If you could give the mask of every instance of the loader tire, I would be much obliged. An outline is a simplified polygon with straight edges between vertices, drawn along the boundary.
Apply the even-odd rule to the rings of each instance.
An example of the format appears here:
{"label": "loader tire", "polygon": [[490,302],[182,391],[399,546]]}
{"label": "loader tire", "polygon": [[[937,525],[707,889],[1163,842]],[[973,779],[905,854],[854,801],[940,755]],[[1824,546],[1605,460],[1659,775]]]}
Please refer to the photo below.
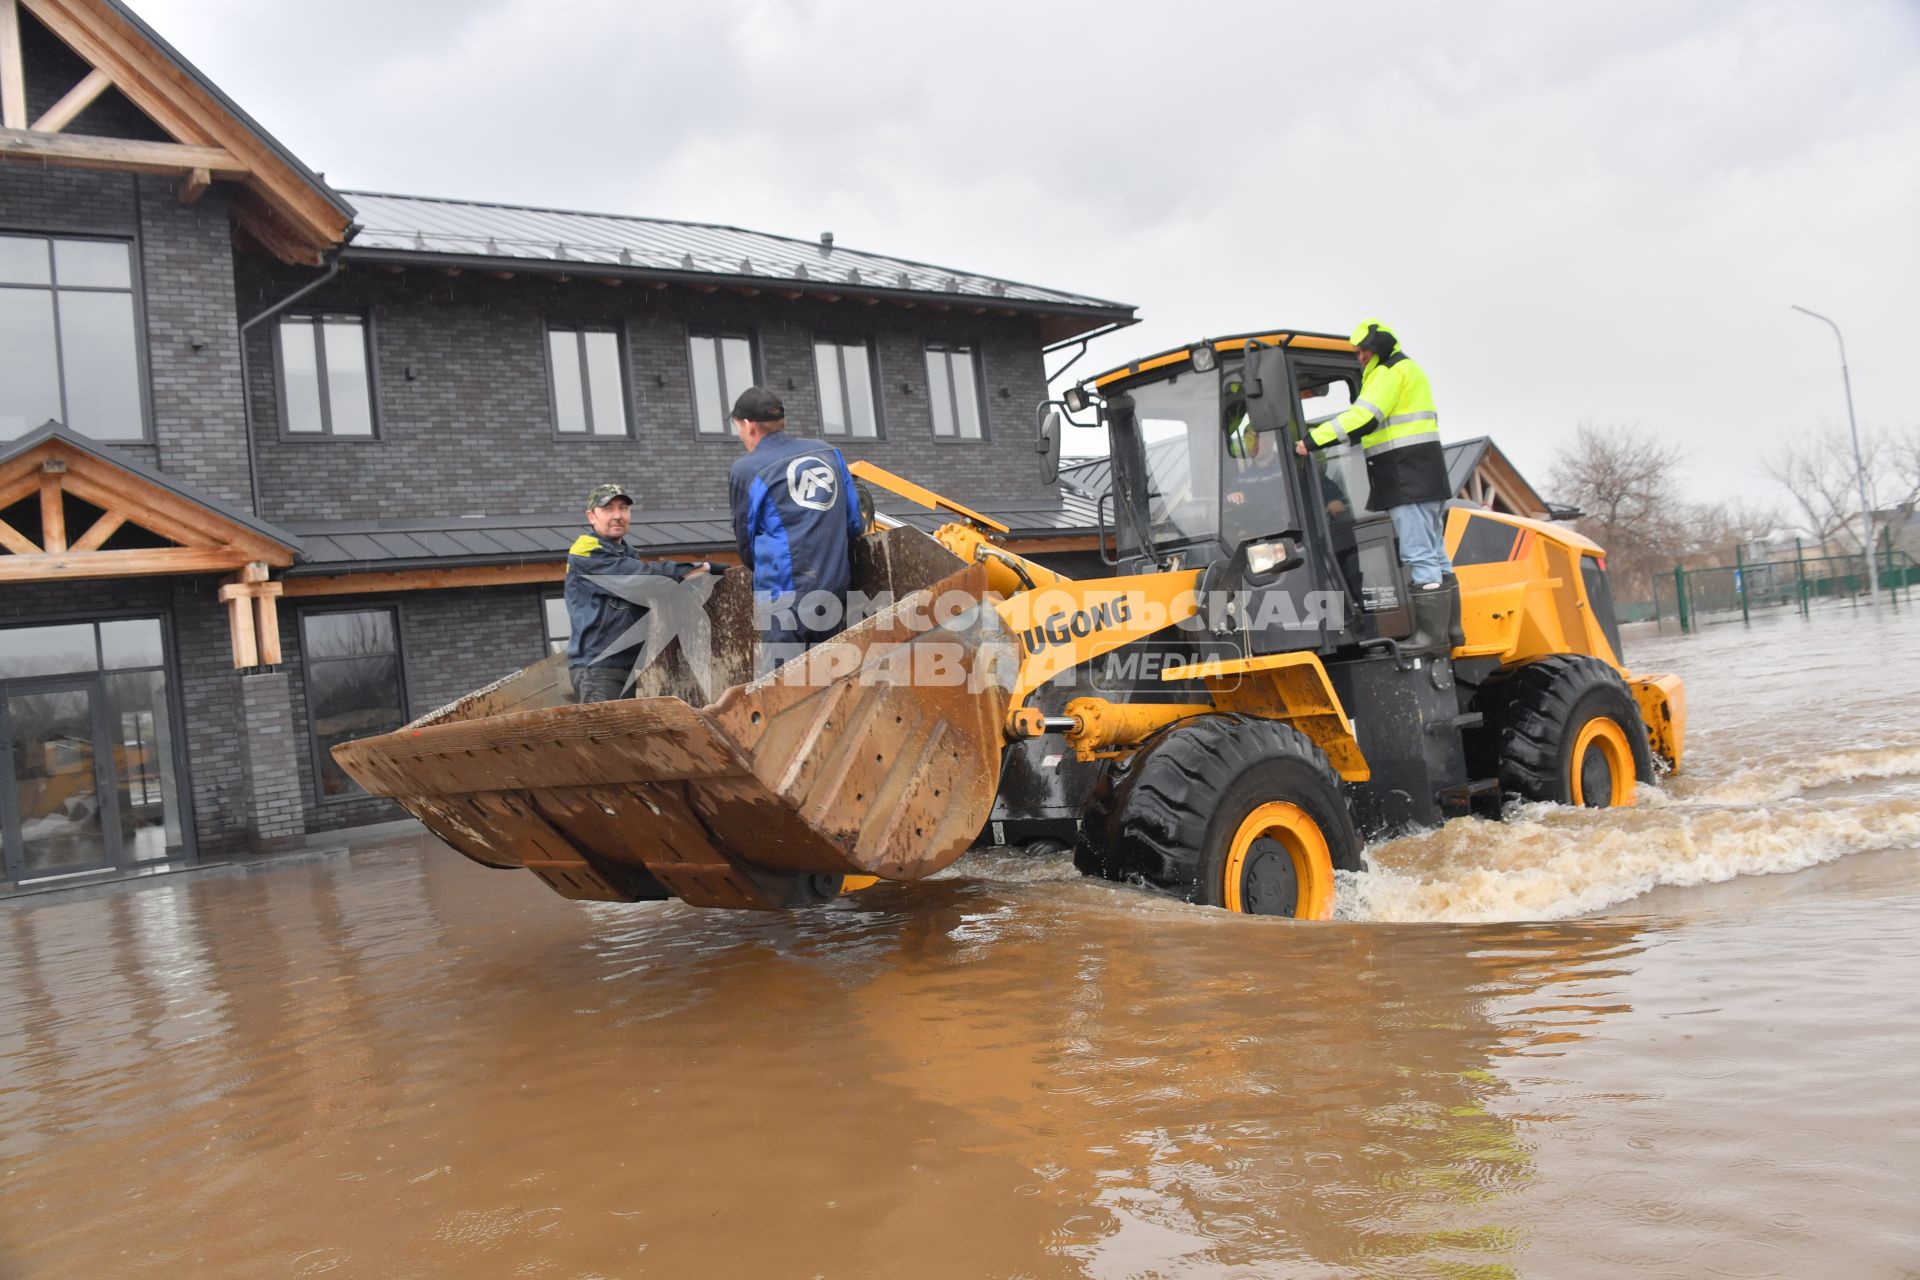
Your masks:
{"label": "loader tire", "polygon": [[1633,805],[1635,779],[1652,783],[1655,777],[1647,731],[1633,696],[1617,672],[1601,660],[1583,655],[1556,655],[1527,664],[1489,684],[1482,694],[1503,792],[1523,799],[1601,808]]}
{"label": "loader tire", "polygon": [[1335,869],[1361,870],[1361,846],[1338,779],[1325,755],[1297,730],[1279,722],[1241,715],[1212,714],[1181,721],[1160,733],[1126,761],[1111,768],[1088,803],[1075,861],[1083,872],[1120,880],[1136,877],[1185,895],[1189,901],[1247,913],[1322,919],[1332,914]]}

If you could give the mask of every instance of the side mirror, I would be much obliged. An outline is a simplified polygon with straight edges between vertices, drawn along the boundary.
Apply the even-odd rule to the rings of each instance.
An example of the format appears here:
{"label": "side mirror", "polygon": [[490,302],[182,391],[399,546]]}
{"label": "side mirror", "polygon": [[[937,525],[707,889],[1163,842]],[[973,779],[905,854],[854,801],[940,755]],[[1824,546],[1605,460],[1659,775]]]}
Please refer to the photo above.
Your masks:
{"label": "side mirror", "polygon": [[[1288,393],[1293,385],[1286,350],[1250,341],[1246,349],[1244,374],[1249,390],[1250,415],[1255,431],[1267,434],[1286,434],[1291,424],[1296,398]],[[1265,397],[1252,389],[1268,385],[1280,388],[1280,394]]]}
{"label": "side mirror", "polygon": [[1040,456],[1041,480],[1047,484],[1054,484],[1058,479],[1061,444],[1062,418],[1059,410],[1050,408],[1050,402],[1044,402],[1039,406],[1043,412],[1040,422],[1039,433],[1034,445],[1034,452]]}

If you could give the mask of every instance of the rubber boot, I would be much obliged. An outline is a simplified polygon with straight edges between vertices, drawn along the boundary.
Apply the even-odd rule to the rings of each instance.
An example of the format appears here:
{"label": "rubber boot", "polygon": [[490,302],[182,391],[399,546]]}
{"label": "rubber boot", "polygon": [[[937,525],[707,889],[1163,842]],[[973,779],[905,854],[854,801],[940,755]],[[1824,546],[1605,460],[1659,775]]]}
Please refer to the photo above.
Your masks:
{"label": "rubber boot", "polygon": [[1448,639],[1448,625],[1451,599],[1456,593],[1443,584],[1431,587],[1416,587],[1411,591],[1415,622],[1414,633],[1399,643],[1400,654],[1407,657],[1442,656],[1452,651]]}
{"label": "rubber boot", "polygon": [[1450,598],[1448,633],[1451,646],[1456,649],[1466,643],[1462,621],[1461,594],[1456,576],[1449,572],[1442,577],[1443,587],[1448,591]]}

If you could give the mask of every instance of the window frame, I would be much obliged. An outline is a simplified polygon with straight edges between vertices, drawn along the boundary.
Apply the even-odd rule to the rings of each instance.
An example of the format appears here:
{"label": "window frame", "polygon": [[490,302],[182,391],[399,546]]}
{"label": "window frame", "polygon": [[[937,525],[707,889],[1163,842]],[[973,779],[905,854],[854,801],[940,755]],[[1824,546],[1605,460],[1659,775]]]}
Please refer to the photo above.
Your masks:
{"label": "window frame", "polygon": [[[356,444],[375,443],[382,441],[381,402],[374,315],[371,308],[328,307],[291,309],[274,317],[271,335],[279,440],[294,443]],[[333,429],[323,342],[316,344],[316,383],[319,391],[323,430],[317,432],[294,432],[290,430],[282,332],[284,324],[291,319],[324,320],[326,316],[351,317],[360,322],[368,379],[370,431],[367,435],[336,434]]]}
{"label": "window frame", "polygon": [[[558,603],[563,614],[567,613],[564,590],[550,590],[539,593],[539,603],[541,624],[545,646],[543,657],[549,657],[566,652],[571,640],[571,619],[569,614],[569,630],[566,638],[557,638],[553,633],[549,617],[548,608],[551,603]],[[554,646],[556,641],[561,645],[557,650]]]}
{"label": "window frame", "polygon": [[[635,409],[626,326],[620,320],[549,320],[543,322],[541,332],[541,352],[546,369],[550,431],[554,440],[569,442],[610,442],[635,439]],[[615,337],[617,370],[620,381],[620,404],[623,417],[623,430],[616,434],[602,434],[595,431],[591,389],[591,376],[588,364],[585,335],[592,332],[610,333]],[[552,355],[552,334],[573,332],[577,340],[585,430],[580,432],[562,431],[559,423],[557,378]]]}
{"label": "window frame", "polygon": [[[821,438],[844,441],[885,441],[888,437],[882,394],[884,384],[879,363],[879,345],[871,336],[824,332],[811,335],[810,353],[815,357],[813,371],[820,416]],[[818,348],[821,344],[834,346],[839,363],[843,405],[851,418],[851,404],[846,392],[846,369],[843,350],[846,346],[859,345],[866,350],[874,420],[874,434],[870,436],[849,432],[835,433],[828,428],[824,392],[818,374]]]}
{"label": "window frame", "polygon": [[[81,230],[73,231],[50,231],[39,228],[0,223],[0,236],[41,239],[48,247],[49,284],[0,284],[1,288],[46,289],[53,297],[53,336],[60,403],[59,423],[82,438],[109,444],[156,444],[150,351],[144,283],[142,239],[137,228],[131,232]],[[64,343],[60,333],[59,294],[63,289],[74,292],[130,294],[134,332],[135,380],[139,399],[140,435],[111,438],[96,437],[73,426],[68,420]],[[52,244],[59,240],[120,244],[128,250],[129,284],[127,288],[99,286],[60,286]],[[44,424],[36,423],[27,426],[28,433]]]}
{"label": "window frame", "polygon": [[721,380],[721,401],[719,408],[722,426],[718,433],[701,430],[698,398],[699,390],[693,354],[695,342],[704,339],[718,341],[731,338],[744,340],[748,345],[750,385],[763,385],[763,363],[758,331],[748,326],[704,325],[688,325],[686,350],[691,411],[695,438],[700,441],[713,442],[729,441],[734,437],[730,427],[730,412],[733,402],[744,388],[732,391],[731,396],[725,381],[724,360],[715,359]]}
{"label": "window frame", "polygon": [[[411,704],[407,686],[407,665],[404,652],[404,614],[399,601],[384,603],[309,607],[298,610],[296,624],[300,655],[300,698],[306,722],[306,735],[312,772],[313,802],[320,806],[356,803],[377,799],[347,774],[350,790],[330,797],[324,790],[326,754],[319,741],[312,697],[311,671],[315,660],[311,653],[306,625],[309,618],[327,615],[385,612],[392,617],[395,665],[402,725],[412,721]],[[359,660],[355,658],[321,658],[321,663]]]}
{"label": "window frame", "polygon": [[947,355],[950,395],[953,385],[951,356],[956,348],[963,348],[968,353],[980,431],[976,438],[958,434],[959,419],[957,402],[949,403],[956,429],[954,434],[944,435],[939,432],[933,409],[933,387],[930,377],[927,383],[927,393],[930,436],[934,443],[945,445],[979,445],[992,443],[992,432],[988,411],[982,348],[980,342],[970,339],[930,339],[922,341],[923,375],[926,371],[926,358],[937,352]]}

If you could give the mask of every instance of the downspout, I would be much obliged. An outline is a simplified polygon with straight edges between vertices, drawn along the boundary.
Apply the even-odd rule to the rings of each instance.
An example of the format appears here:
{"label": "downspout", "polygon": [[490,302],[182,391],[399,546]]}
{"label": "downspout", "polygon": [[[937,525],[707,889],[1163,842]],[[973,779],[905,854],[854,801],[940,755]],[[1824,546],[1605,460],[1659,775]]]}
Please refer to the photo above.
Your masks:
{"label": "downspout", "polygon": [[325,273],[239,325],[239,348],[244,428],[252,510],[257,518],[266,519],[262,509],[257,450],[255,446],[248,344],[248,332],[260,323],[282,312],[326,284],[340,272],[339,250],[335,249],[326,255],[328,266]]}

